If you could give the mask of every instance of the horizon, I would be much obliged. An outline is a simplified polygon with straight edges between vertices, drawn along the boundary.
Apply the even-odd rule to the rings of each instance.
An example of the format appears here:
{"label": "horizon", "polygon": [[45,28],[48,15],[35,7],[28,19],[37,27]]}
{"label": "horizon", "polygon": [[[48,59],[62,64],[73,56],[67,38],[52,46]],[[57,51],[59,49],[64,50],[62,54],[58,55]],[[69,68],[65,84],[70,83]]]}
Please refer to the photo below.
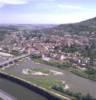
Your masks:
{"label": "horizon", "polygon": [[95,18],[96,18],[96,17],[92,17],[92,18],[85,19],[80,21],[74,22],[62,23],[0,23],[0,25],[55,25],[66,24],[64,25],[69,24],[74,24],[78,23],[89,20]]}
{"label": "horizon", "polygon": [[1,21],[0,19],[0,24],[35,24],[33,25],[42,24],[57,24],[55,25],[62,24],[67,24],[76,23],[92,18],[96,17],[96,6],[95,8],[96,1],[94,0],[86,0],[88,1],[78,0],[46,0],[47,1],[43,0],[0,0],[0,15]]}

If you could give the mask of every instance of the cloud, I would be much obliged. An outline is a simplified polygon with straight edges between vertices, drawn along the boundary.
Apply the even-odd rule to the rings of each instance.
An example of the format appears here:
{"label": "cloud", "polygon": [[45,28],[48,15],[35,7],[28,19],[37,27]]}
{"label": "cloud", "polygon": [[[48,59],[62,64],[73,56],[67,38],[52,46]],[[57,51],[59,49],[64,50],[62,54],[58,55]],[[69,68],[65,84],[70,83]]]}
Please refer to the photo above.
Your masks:
{"label": "cloud", "polygon": [[61,9],[65,10],[63,9],[67,10],[71,10],[75,11],[73,10],[78,11],[83,11],[81,12],[86,11],[84,12],[88,11],[90,12],[91,10],[91,12],[96,10],[95,9],[91,7],[90,9],[89,7],[82,5],[76,5],[72,4],[74,5],[70,4],[57,4],[57,6],[60,10]]}
{"label": "cloud", "polygon": [[63,4],[58,4],[57,6],[60,8],[67,9],[71,9],[76,10],[74,9],[78,10],[82,10],[83,8],[80,6],[73,5],[69,5],[65,4],[67,5]]}
{"label": "cloud", "polygon": [[61,14],[42,14],[35,13],[31,14],[21,14],[17,15],[13,14],[12,15],[8,15],[7,18],[3,17],[3,15],[0,15],[0,16],[2,23],[15,23],[19,24],[17,23],[21,24],[19,23],[24,24],[59,24],[63,23],[61,24],[66,23],[72,23],[81,21],[87,19],[94,17],[96,15],[94,13],[90,13],[90,17],[89,15],[88,17],[89,13],[85,14],[86,13],[81,14],[79,13],[75,14],[75,13],[70,15],[70,14],[67,15],[63,14],[59,15]]}
{"label": "cloud", "polygon": [[[0,14],[1,21],[0,22],[1,23],[10,24],[14,23],[12,24],[57,24],[72,23],[77,22],[91,18],[95,16],[96,16],[96,12],[85,12],[87,13],[83,12],[72,13],[64,14],[65,13],[60,14],[56,14],[52,13],[53,14],[47,13],[48,14],[42,13],[32,12],[34,13],[25,14],[27,13],[23,14],[22,13],[18,14],[8,14],[8,15],[6,14],[2,15],[4,14]],[[5,17],[6,16],[8,17]]]}
{"label": "cloud", "polygon": [[0,4],[0,8],[2,8],[4,6],[1,2]]}
{"label": "cloud", "polygon": [[10,5],[20,5],[29,3],[30,0],[0,0],[0,7],[2,7],[9,4]]}

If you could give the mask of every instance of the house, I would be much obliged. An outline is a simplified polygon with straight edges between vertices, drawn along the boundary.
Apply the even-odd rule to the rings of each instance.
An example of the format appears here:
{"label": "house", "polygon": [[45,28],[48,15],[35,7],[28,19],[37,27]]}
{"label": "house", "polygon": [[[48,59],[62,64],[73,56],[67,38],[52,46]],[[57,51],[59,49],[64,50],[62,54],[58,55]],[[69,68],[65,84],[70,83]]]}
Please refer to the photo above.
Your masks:
{"label": "house", "polygon": [[42,60],[46,61],[50,61],[50,57],[48,57],[43,54],[42,56]]}
{"label": "house", "polygon": [[61,55],[60,58],[61,62],[62,61],[67,58],[63,55]]}

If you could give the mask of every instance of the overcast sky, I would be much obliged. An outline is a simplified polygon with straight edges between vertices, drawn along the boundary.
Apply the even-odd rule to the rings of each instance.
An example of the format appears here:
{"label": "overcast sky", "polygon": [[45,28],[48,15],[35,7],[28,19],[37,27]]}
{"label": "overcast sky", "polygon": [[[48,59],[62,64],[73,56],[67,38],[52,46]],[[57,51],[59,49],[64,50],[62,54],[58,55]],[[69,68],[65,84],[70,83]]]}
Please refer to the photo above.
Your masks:
{"label": "overcast sky", "polygon": [[77,22],[94,17],[96,16],[96,0],[0,0],[0,23],[5,23],[9,24],[11,23],[16,24],[14,23],[29,24],[53,24],[70,23]]}

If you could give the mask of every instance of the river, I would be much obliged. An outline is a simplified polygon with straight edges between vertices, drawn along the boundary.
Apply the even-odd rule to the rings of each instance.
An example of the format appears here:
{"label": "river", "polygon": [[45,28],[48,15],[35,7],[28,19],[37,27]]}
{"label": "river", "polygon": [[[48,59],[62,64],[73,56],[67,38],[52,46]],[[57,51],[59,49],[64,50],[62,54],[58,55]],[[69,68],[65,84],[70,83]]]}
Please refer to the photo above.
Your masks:
{"label": "river", "polygon": [[67,70],[62,70],[54,67],[43,64],[39,64],[34,62],[28,58],[25,59],[17,64],[13,67],[11,67],[5,70],[9,72],[15,73],[15,75],[22,77],[23,77],[22,72],[21,74],[22,70],[22,69],[27,68],[46,68],[56,70],[64,73],[65,74],[60,76],[58,75],[59,76],[55,76],[53,77],[59,80],[63,80],[66,81],[66,82],[69,86],[71,91],[78,93],[79,92],[85,95],[89,93],[90,94],[94,97],[96,98],[96,81],[89,80],[75,75],[70,72],[66,71]]}
{"label": "river", "polygon": [[[47,100],[47,99],[38,94],[35,93],[35,92],[28,89],[22,86],[17,84],[5,79],[1,78],[0,79],[0,95],[1,93],[0,97],[2,98],[2,95],[4,100]],[[7,96],[7,99],[6,98]]]}

